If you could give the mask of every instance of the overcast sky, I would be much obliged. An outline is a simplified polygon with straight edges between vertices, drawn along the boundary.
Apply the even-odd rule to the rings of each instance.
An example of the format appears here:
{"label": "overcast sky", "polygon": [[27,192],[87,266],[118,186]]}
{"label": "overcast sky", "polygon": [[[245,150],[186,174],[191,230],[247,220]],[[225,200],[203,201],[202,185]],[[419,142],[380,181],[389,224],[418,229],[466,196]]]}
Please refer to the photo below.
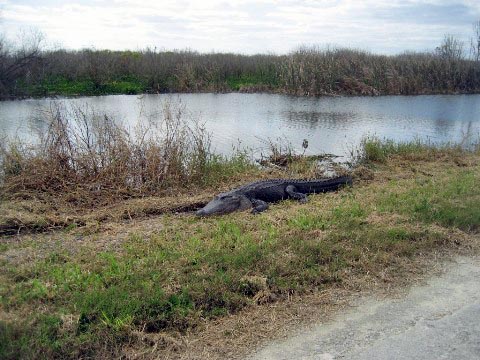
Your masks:
{"label": "overcast sky", "polygon": [[433,49],[448,32],[467,42],[472,34],[472,23],[480,18],[480,0],[445,1],[439,0],[422,1],[410,0],[368,0],[364,1],[344,0],[237,0],[170,1],[100,0],[73,1],[49,0],[0,0],[0,28],[12,38],[22,29],[35,28],[44,33],[49,42],[72,49],[91,47],[99,49],[140,49],[148,46],[164,49],[183,49],[188,48],[204,52],[285,53],[302,44],[327,44],[365,49],[375,52],[391,54],[409,50],[420,50]]}

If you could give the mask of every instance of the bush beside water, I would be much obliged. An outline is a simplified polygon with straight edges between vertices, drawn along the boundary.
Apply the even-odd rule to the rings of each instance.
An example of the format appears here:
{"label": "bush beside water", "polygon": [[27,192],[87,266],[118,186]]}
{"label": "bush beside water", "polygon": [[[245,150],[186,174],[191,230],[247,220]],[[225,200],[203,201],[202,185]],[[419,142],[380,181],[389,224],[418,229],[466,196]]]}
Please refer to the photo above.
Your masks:
{"label": "bush beside water", "polygon": [[37,144],[31,145],[16,141],[7,142],[3,145],[1,156],[1,180],[3,197],[10,198],[35,193],[43,193],[52,195],[69,194],[71,201],[84,202],[94,201],[99,203],[131,197],[152,195],[178,188],[211,186],[236,173],[240,173],[254,166],[244,151],[239,151],[229,158],[214,154],[210,149],[210,137],[200,122],[190,118],[183,106],[165,102],[158,116],[147,124],[141,122],[131,134],[122,124],[107,115],[102,115],[87,107],[66,107],[60,103],[54,103],[51,107],[43,111],[41,120],[47,130],[39,136]]}

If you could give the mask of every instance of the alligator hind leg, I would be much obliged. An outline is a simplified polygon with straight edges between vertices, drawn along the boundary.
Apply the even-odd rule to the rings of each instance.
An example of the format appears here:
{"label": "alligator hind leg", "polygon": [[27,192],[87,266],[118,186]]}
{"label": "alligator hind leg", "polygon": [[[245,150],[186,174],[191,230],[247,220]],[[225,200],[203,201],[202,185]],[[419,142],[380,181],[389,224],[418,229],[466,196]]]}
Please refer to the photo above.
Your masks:
{"label": "alligator hind leg", "polygon": [[251,201],[253,206],[252,213],[255,214],[262,212],[268,209],[268,203],[265,202],[265,201],[257,199],[252,199]]}
{"label": "alligator hind leg", "polygon": [[302,193],[298,192],[296,187],[293,185],[288,185],[285,190],[290,197],[296,200],[299,200],[300,203],[306,203],[308,200],[307,195]]}

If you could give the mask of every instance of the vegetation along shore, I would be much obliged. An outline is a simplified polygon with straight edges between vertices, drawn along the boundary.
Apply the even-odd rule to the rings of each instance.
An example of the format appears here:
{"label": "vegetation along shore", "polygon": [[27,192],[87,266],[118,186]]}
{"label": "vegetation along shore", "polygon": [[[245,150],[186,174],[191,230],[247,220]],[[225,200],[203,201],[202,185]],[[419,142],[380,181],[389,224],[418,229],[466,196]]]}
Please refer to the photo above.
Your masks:
{"label": "vegetation along shore", "polygon": [[0,254],[0,358],[29,358],[172,357],[233,357],[261,341],[262,328],[284,321],[292,313],[277,310],[303,300],[312,309],[337,302],[343,297],[372,286],[393,286],[421,270],[417,260],[454,252],[477,252],[480,223],[480,149],[477,145],[467,149],[453,145],[436,146],[419,142],[398,143],[369,137],[353,152],[350,166],[331,164],[337,173],[351,173],[354,185],[335,192],[310,196],[308,204],[286,201],[271,205],[269,210],[256,216],[245,212],[210,218],[195,218],[194,211],[206,203],[214,194],[254,180],[283,177],[322,178],[325,170],[318,158],[298,155],[272,145],[272,154],[259,165],[241,151],[227,158],[210,153],[208,134],[199,126],[182,120],[180,109],[165,105],[160,137],[154,129],[138,129],[143,136],[132,137],[108,117],[96,117],[80,109],[67,117],[63,108],[51,108],[47,133],[34,146],[12,141],[1,148]]}
{"label": "vegetation along shore", "polygon": [[57,96],[190,92],[269,92],[311,96],[332,95],[402,95],[427,94],[478,93],[480,89],[480,58],[476,52],[468,58],[462,41],[448,35],[433,51],[407,52],[397,55],[377,55],[363,50],[329,47],[303,46],[285,55],[266,54],[246,55],[227,53],[200,53],[188,50],[169,51],[152,48],[136,51],[118,51],[87,49],[79,50],[46,50],[42,48],[43,38],[38,34],[23,45],[15,47],[0,39],[0,98],[11,98]]}

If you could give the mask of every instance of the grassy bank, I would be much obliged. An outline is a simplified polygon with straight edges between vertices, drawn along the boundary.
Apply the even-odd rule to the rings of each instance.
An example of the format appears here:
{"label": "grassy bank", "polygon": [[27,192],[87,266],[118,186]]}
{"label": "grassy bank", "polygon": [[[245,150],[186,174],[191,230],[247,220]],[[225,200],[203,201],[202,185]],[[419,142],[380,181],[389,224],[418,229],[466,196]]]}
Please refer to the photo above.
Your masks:
{"label": "grassy bank", "polygon": [[[354,291],[367,278],[382,282],[388,272],[398,277],[408,273],[412,259],[450,249],[477,247],[473,240],[480,227],[480,190],[477,185],[480,177],[480,155],[477,150],[468,152],[456,147],[435,148],[417,143],[401,145],[370,139],[363,144],[362,164],[354,169],[354,186],[334,193],[311,196],[308,204],[286,201],[272,206],[268,211],[257,216],[241,213],[207,219],[171,214],[150,218],[140,211],[125,218],[125,201],[130,201],[130,210],[145,207],[146,198],[133,205],[132,200],[116,200],[108,208],[111,217],[94,228],[73,225],[52,233],[3,238],[0,244],[0,358],[25,358],[112,357],[128,353],[129,349],[147,349],[145,356],[159,356],[162,346],[155,334],[176,334],[180,339],[186,332],[195,332],[214,320],[252,308],[327,289],[341,287]],[[282,170],[286,176],[311,174],[314,164],[298,159],[286,169],[267,172],[250,167],[223,179],[216,187],[205,187],[195,191],[197,198],[190,199],[190,203],[213,196],[221,188],[247,181],[248,177],[275,177]],[[187,204],[192,192],[184,188],[174,197],[156,195],[150,204],[169,204],[174,199]],[[81,212],[82,204],[68,207],[73,218]],[[12,199],[6,202],[12,204],[20,200]],[[145,343],[145,339],[154,339],[153,343]]]}

